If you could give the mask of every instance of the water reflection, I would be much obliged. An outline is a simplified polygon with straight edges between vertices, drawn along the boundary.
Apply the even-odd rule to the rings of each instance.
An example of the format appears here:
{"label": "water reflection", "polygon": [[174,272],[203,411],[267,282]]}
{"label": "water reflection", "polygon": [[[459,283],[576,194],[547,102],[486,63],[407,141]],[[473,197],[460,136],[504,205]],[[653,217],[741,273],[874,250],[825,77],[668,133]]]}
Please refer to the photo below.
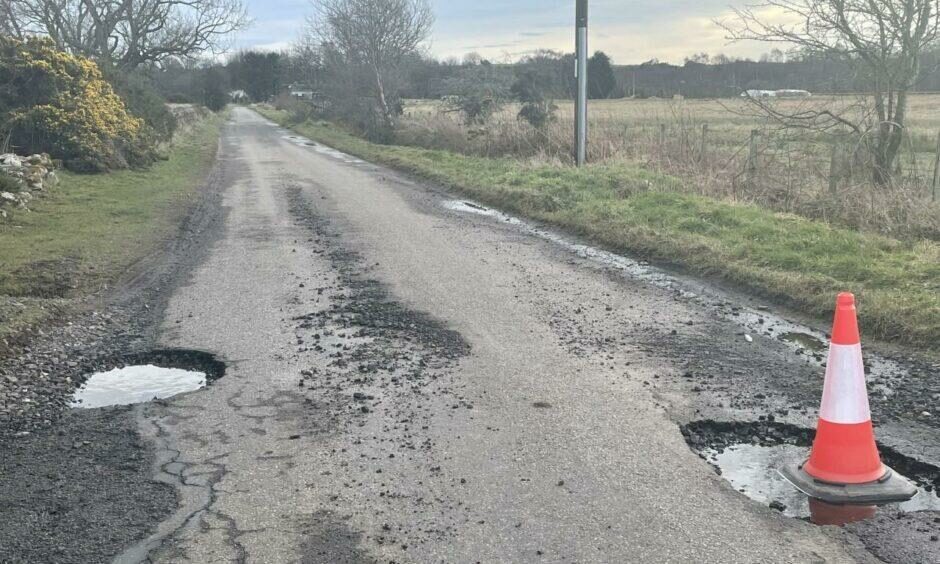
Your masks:
{"label": "water reflection", "polygon": [[94,374],[74,394],[71,407],[94,408],[118,405],[127,405],[146,402],[156,399],[164,399],[183,393],[197,390],[206,386],[207,378],[205,373],[172,368],[164,368],[151,365],[141,365],[122,368]]}
{"label": "water reflection", "polygon": [[876,515],[877,510],[877,506],[845,505],[835,505],[811,498],[809,504],[811,522],[818,525],[827,525],[842,526],[847,524],[865,520],[872,518]]}
{"label": "water reflection", "polygon": [[[805,460],[808,454],[808,448],[792,445],[763,446],[750,444],[734,444],[719,452],[714,449],[703,451],[709,462],[721,470],[721,475],[739,491],[758,502],[778,509],[787,516],[799,518],[810,518],[812,522],[822,525],[840,525],[870,518],[876,514],[877,506],[833,505],[809,498],[791,485],[777,470],[785,465]],[[914,498],[909,501],[891,506],[905,512],[928,510],[940,511],[940,498],[935,490],[922,487]]]}

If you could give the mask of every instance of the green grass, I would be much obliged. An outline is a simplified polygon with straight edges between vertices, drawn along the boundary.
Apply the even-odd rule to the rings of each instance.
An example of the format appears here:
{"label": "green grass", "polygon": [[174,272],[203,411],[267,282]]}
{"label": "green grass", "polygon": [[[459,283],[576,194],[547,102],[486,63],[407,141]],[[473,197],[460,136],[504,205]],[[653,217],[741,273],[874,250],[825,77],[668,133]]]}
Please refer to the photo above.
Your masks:
{"label": "green grass", "polygon": [[166,161],[161,161],[146,170],[127,170],[98,175],[81,175],[60,172],[60,183],[40,199],[34,200],[30,212],[17,211],[11,219],[0,223],[0,333],[0,339],[58,312],[70,300],[96,291],[112,283],[136,261],[159,248],[189,208],[199,185],[214,160],[221,118],[212,117],[175,142]]}
{"label": "green grass", "polygon": [[[550,165],[534,165],[512,160],[470,157],[447,152],[372,144],[328,122],[292,125],[299,133],[364,159],[382,163],[453,188],[477,200],[514,213],[564,227],[611,249],[627,252],[727,281],[824,319],[830,317],[837,292],[851,290],[858,296],[863,334],[929,350],[940,340],[940,246],[930,241],[907,242],[830,226],[821,222],[678,192],[681,180],[626,164],[589,166],[582,169]],[[263,115],[289,126],[286,113],[261,108]]]}

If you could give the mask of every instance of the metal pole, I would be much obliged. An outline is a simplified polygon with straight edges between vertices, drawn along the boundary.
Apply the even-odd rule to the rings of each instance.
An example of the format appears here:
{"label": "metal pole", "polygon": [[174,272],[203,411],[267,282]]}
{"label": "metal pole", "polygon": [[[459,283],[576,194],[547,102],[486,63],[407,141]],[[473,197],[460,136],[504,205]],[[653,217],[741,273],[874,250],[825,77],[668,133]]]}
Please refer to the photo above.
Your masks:
{"label": "metal pole", "polygon": [[932,200],[936,202],[938,199],[938,187],[940,187],[940,135],[938,133],[937,144],[932,182]]}
{"label": "metal pole", "polygon": [[582,166],[586,160],[587,130],[587,99],[588,73],[587,69],[588,59],[588,0],[577,0],[576,19],[576,52],[577,66],[576,70],[577,82],[577,91],[575,115],[576,125],[575,129],[576,143],[575,157],[577,165]]}

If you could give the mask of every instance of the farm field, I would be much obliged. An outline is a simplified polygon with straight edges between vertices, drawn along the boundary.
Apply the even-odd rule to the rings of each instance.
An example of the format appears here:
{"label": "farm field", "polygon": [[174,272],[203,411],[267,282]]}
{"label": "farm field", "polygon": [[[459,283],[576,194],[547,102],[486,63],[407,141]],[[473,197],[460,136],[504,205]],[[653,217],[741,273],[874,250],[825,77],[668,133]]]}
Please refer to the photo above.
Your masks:
{"label": "farm field", "polygon": [[[909,135],[902,146],[896,184],[889,189],[874,185],[860,138],[845,131],[784,130],[760,114],[750,101],[739,99],[681,100],[647,99],[591,100],[588,157],[592,164],[631,164],[683,178],[683,190],[694,194],[752,204],[856,229],[911,239],[940,239],[940,218],[931,188],[940,126],[940,94],[913,95],[910,106]],[[473,156],[512,158],[538,165],[569,166],[572,151],[573,103],[559,100],[555,120],[539,131],[516,119],[517,107],[509,103],[481,124],[466,124],[441,101],[409,101],[395,140],[399,144],[430,149],[442,149]],[[821,107],[846,110],[859,102],[858,97],[815,97],[800,99],[780,99],[772,101],[782,112]]]}
{"label": "farm field", "polygon": [[[710,128],[737,138],[748,135],[749,130],[767,125],[765,120],[753,115],[747,115],[751,112],[747,101],[735,98],[723,99],[670,99],[649,98],[641,99],[591,100],[589,104],[589,120],[596,125],[617,122],[628,123],[639,128],[657,128],[659,124],[674,121],[677,115],[686,117],[698,123],[708,123]],[[940,128],[940,92],[911,95],[909,110],[909,127],[916,138],[929,138],[934,143]],[[806,104],[832,104],[838,107],[851,104],[858,99],[853,96],[814,96],[807,99],[780,99],[776,101],[781,109],[795,109]],[[408,100],[405,106],[406,115],[417,117],[439,114],[441,102],[432,100]],[[573,120],[574,106],[571,100],[559,100],[555,102],[559,121]],[[517,111],[516,105],[510,104],[503,110],[505,115],[514,116]]]}

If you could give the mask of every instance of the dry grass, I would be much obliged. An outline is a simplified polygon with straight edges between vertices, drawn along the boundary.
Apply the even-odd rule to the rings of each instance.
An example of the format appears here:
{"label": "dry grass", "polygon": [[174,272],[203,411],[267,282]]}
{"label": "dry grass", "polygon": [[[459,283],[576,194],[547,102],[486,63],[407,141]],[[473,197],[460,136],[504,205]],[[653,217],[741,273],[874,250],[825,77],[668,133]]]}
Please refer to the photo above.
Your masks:
{"label": "dry grass", "polygon": [[[748,203],[854,228],[910,239],[940,240],[940,205],[930,200],[930,189],[937,132],[940,128],[940,95],[919,95],[912,97],[909,136],[901,159],[902,173],[897,185],[888,190],[873,185],[864,169],[846,164],[835,187],[829,183],[833,137],[816,133],[780,131],[774,124],[757,116],[744,100],[607,100],[591,102],[589,160],[602,164],[630,163],[686,178],[685,190],[695,194]],[[396,140],[399,144],[430,149],[442,149],[473,156],[508,157],[545,163],[569,163],[572,150],[573,104],[559,101],[556,120],[540,132],[515,118],[516,108],[510,105],[483,126],[465,127],[455,114],[441,112],[437,101],[416,101],[409,104]],[[858,99],[815,97],[808,103],[850,107]],[[751,130],[759,130],[754,161],[748,161]],[[809,102],[802,100],[780,100],[781,107],[795,107]],[[758,170],[749,172],[749,162]]]}

